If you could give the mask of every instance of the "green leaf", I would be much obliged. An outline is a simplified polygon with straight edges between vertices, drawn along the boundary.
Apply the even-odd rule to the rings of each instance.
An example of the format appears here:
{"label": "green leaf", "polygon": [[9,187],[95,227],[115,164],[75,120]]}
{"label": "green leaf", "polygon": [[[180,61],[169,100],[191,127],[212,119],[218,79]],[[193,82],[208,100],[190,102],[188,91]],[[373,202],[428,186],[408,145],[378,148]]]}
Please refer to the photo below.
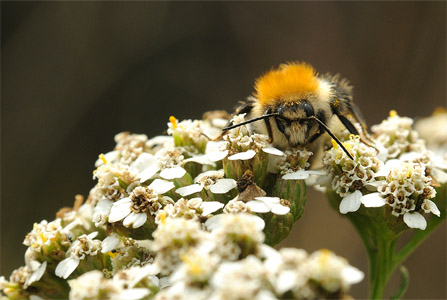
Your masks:
{"label": "green leaf", "polygon": [[406,291],[409,283],[409,273],[406,267],[404,266],[400,266],[400,270],[402,274],[402,279],[401,284],[398,290],[392,297],[390,298],[394,300],[401,299],[403,295]]}

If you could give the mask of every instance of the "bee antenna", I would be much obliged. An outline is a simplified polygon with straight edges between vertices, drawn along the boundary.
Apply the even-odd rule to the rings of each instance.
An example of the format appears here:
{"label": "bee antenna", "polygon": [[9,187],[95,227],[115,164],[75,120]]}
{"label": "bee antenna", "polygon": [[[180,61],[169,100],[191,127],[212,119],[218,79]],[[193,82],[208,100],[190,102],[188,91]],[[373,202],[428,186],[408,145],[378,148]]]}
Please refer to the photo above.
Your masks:
{"label": "bee antenna", "polygon": [[323,122],[314,116],[311,116],[305,119],[312,119],[317,121],[325,130],[331,137],[331,138],[335,140],[336,142],[343,150],[348,156],[351,160],[355,160],[354,159],[347,149],[344,146],[341,142],[330,130]]}
{"label": "bee antenna", "polygon": [[236,124],[234,125],[228,126],[222,129],[223,132],[225,132],[232,129],[248,124],[256,121],[271,117],[278,116],[279,116],[279,113],[269,113],[271,114],[266,114],[259,117],[248,120],[241,123]]}

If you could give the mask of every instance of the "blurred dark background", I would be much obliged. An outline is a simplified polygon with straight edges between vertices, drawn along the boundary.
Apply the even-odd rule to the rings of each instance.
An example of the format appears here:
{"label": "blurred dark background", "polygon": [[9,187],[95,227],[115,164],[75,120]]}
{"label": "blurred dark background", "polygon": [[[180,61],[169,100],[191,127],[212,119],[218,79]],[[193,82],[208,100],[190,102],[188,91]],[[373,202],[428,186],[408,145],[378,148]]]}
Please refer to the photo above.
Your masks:
{"label": "blurred dark background", "polygon": [[[32,229],[32,224],[43,219],[52,220],[59,207],[71,205],[76,193],[86,195],[94,183],[92,173],[97,155],[114,147],[114,135],[122,130],[154,136],[165,130],[169,115],[174,115],[180,119],[199,118],[206,110],[223,109],[231,111],[235,104],[251,93],[254,79],[271,67],[287,61],[302,60],[309,62],[320,72],[338,72],[350,79],[355,88],[355,100],[371,126],[387,116],[390,109],[396,109],[399,114],[414,117],[430,115],[435,107],[446,105],[446,2],[131,2],[2,2],[1,2],[1,274],[8,277],[12,270],[24,264],[23,255],[26,248],[21,244],[26,233]],[[308,203],[304,216],[295,226],[291,236],[281,245],[305,248],[308,252],[326,247],[349,259],[350,263],[367,273],[366,253],[356,233],[347,221],[331,210],[321,194],[309,190]],[[446,299],[446,233],[445,224],[406,261],[412,278],[406,298]],[[357,298],[367,298],[367,278],[360,284],[353,287],[352,294]],[[398,283],[396,275],[390,294]]]}

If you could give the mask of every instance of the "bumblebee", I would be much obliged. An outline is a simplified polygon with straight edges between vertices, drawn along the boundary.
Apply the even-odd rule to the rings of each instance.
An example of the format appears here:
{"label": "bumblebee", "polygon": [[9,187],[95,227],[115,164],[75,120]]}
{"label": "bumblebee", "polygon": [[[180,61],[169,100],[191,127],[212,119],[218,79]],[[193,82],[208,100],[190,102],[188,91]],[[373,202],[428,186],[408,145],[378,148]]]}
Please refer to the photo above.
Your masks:
{"label": "bumblebee", "polygon": [[335,114],[351,134],[359,135],[364,143],[371,144],[364,120],[360,112],[352,100],[352,88],[346,79],[342,79],[339,75],[326,74],[320,77],[311,65],[303,62],[294,62],[280,65],[278,69],[272,69],[256,80],[254,94],[244,102],[236,109],[235,114],[247,113],[248,120],[238,124],[229,123],[222,132],[247,124],[252,123],[252,131],[269,135],[269,141],[273,146],[283,149],[298,147],[310,147],[325,131],[332,137],[352,160],[351,155],[335,135],[329,130],[328,124]]}

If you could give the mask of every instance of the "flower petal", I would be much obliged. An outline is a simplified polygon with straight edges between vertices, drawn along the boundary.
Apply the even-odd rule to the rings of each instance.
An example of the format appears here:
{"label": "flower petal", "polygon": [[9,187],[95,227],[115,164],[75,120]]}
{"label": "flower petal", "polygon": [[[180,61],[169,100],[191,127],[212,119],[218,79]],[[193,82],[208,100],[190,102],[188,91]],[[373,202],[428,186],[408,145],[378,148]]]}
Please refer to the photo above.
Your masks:
{"label": "flower petal", "polygon": [[271,207],[271,205],[278,204],[280,203],[280,198],[278,197],[255,197],[255,199],[264,202],[267,206]]}
{"label": "flower petal", "polygon": [[131,224],[133,228],[138,228],[140,227],[146,222],[147,218],[147,214],[145,213],[137,213],[133,212],[130,214],[124,219],[123,224],[125,227],[129,227]]}
{"label": "flower petal", "polygon": [[176,186],[171,182],[160,179],[155,179],[148,187],[148,188],[153,190],[155,193],[160,194],[164,194]]}
{"label": "flower petal", "polygon": [[276,204],[271,207],[271,212],[277,215],[285,215],[289,213],[290,211],[290,207],[281,205],[282,204]]}
{"label": "flower petal", "polygon": [[174,191],[183,197],[185,197],[195,193],[199,192],[203,189],[202,185],[198,184],[194,184],[186,186],[176,189],[178,190]]}
{"label": "flower petal", "polygon": [[108,215],[109,212],[114,202],[108,199],[104,198],[100,200],[99,200],[95,207],[94,212],[104,216],[104,215]]}
{"label": "flower petal", "polygon": [[121,199],[118,201],[113,203],[108,218],[108,222],[113,223],[113,222],[117,222],[123,219],[131,213],[130,207],[132,202],[130,198],[126,196],[126,198]]}
{"label": "flower petal", "polygon": [[355,284],[363,280],[364,276],[364,273],[356,268],[351,266],[346,266],[342,271],[342,272],[341,276],[343,281],[348,285]]}
{"label": "flower petal", "polygon": [[435,215],[439,217],[440,217],[440,211],[437,206],[433,201],[426,199],[425,198],[423,205],[425,204],[425,208]]}
{"label": "flower petal", "polygon": [[253,200],[246,203],[247,207],[249,207],[252,212],[261,213],[265,213],[270,212],[270,208],[265,202],[258,200]]}
{"label": "flower petal", "polygon": [[157,165],[158,167],[158,162],[152,154],[147,153],[143,152],[138,157],[133,163],[132,161],[131,167],[136,168],[139,172],[143,172],[146,169],[154,165]]}
{"label": "flower petal", "polygon": [[56,268],[55,271],[56,276],[66,279],[70,276],[77,267],[78,266],[80,261],[79,258],[73,257],[71,256],[59,262],[59,263]]}
{"label": "flower petal", "polygon": [[213,166],[214,168],[216,164],[207,157],[207,155],[197,155],[190,158],[184,160],[184,165],[189,162],[194,162],[199,164]]}
{"label": "flower petal", "polygon": [[236,188],[237,184],[236,180],[232,179],[224,178],[222,179],[218,179],[215,184],[211,185],[210,187],[210,191],[215,194],[224,194],[235,188]]}
{"label": "flower petal", "polygon": [[411,228],[417,228],[423,230],[425,230],[427,223],[425,219],[420,213],[416,212],[408,212],[404,214],[403,219],[406,224]]}
{"label": "flower petal", "polygon": [[227,158],[230,160],[248,160],[253,158],[256,154],[257,153],[253,150],[248,150],[248,151],[237,153]]}
{"label": "flower petal", "polygon": [[202,210],[202,216],[206,216],[224,207],[224,204],[220,202],[216,201],[204,201],[206,202],[202,202],[201,206]]}
{"label": "flower petal", "polygon": [[170,180],[183,177],[186,173],[186,171],[184,168],[180,167],[175,167],[171,168],[167,168],[162,170],[159,175],[163,178],[169,180]]}
{"label": "flower petal", "polygon": [[361,204],[360,199],[362,197],[362,193],[360,191],[356,190],[355,192],[350,194],[342,199],[339,206],[340,213],[345,214],[349,212],[353,212],[357,211],[360,207]]}
{"label": "flower petal", "polygon": [[104,239],[101,244],[101,253],[106,253],[115,249],[119,243],[120,241],[120,239],[114,234],[112,234]]}
{"label": "flower petal", "polygon": [[154,164],[143,170],[140,174],[140,180],[142,183],[148,180],[154,176],[160,169],[160,167],[158,164]]}
{"label": "flower petal", "polygon": [[262,148],[262,151],[266,153],[278,156],[284,156],[285,154],[284,152],[276,148],[272,147],[264,147],[266,148]]}
{"label": "flower petal", "polygon": [[225,158],[228,154],[229,150],[224,150],[226,151],[217,151],[206,154],[206,157],[210,160],[214,162],[220,161],[221,160]]}
{"label": "flower petal", "polygon": [[276,284],[275,288],[278,293],[281,294],[285,293],[286,291],[290,290],[294,287],[295,287],[297,280],[298,273],[294,270],[283,270],[279,275]]}
{"label": "flower petal", "polygon": [[380,193],[372,193],[363,196],[360,198],[360,202],[366,207],[381,207],[385,205],[386,204],[386,200],[382,197],[381,198]]}
{"label": "flower petal", "polygon": [[27,278],[25,284],[24,283],[24,288],[26,288],[34,282],[39,281],[42,277],[46,270],[47,264],[47,262],[45,261]]}
{"label": "flower petal", "polygon": [[397,159],[390,159],[392,160],[388,160],[384,165],[379,168],[378,172],[376,172],[374,176],[377,177],[381,176],[385,177],[388,176],[389,173],[393,167],[400,166],[402,163],[402,161]]}
{"label": "flower petal", "polygon": [[441,170],[436,168],[432,168],[430,172],[432,177],[434,177],[439,183],[443,184],[447,182],[447,173]]}
{"label": "flower petal", "polygon": [[309,178],[310,173],[309,175],[308,171],[303,170],[299,170],[291,173],[288,173],[282,176],[282,179],[289,180],[300,180]]}

